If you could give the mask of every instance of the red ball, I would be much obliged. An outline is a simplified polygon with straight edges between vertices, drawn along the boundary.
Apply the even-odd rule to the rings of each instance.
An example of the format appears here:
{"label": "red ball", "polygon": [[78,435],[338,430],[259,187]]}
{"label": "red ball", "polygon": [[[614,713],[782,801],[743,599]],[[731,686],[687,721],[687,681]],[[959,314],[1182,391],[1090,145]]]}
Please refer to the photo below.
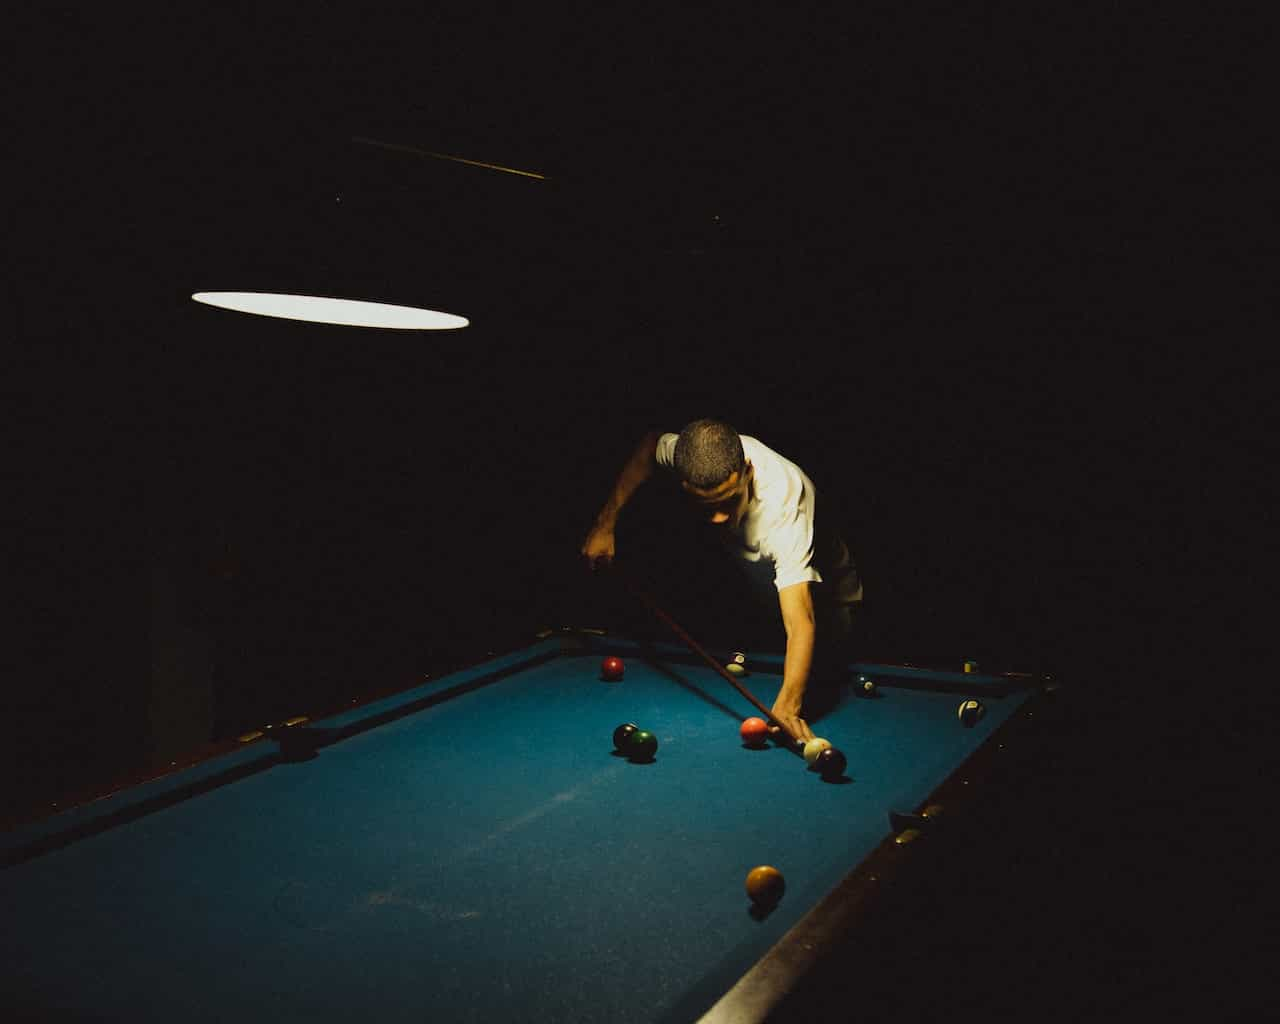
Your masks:
{"label": "red ball", "polygon": [[622,679],[624,672],[624,665],[623,660],[615,656],[609,656],[604,658],[601,664],[601,672],[602,678],[608,681],[616,681]]}
{"label": "red ball", "polygon": [[750,746],[758,746],[763,744],[768,735],[768,724],[764,719],[757,717],[750,717],[743,721],[740,728],[740,734],[744,742]]}

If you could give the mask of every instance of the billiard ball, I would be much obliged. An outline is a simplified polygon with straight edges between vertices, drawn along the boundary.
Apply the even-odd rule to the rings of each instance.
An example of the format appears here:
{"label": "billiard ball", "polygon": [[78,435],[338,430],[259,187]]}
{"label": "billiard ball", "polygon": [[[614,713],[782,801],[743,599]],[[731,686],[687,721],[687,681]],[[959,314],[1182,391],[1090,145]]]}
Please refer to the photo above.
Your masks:
{"label": "billiard ball", "polygon": [[609,656],[604,658],[601,664],[601,677],[607,681],[617,681],[622,679],[625,667],[622,659],[615,656]]}
{"label": "billiard ball", "polygon": [[740,729],[740,735],[746,745],[756,747],[763,745],[768,735],[768,725],[764,719],[757,717],[749,717],[742,722]]}
{"label": "billiard ball", "polygon": [[740,652],[734,652],[730,658],[730,662],[741,666],[745,669],[746,663],[746,658],[744,653]]}
{"label": "billiard ball", "polygon": [[833,746],[820,752],[814,762],[814,766],[823,779],[829,780],[841,777],[847,765],[845,755]]}
{"label": "billiard ball", "polygon": [[962,701],[957,710],[957,714],[961,723],[967,727],[975,725],[985,714],[985,708],[980,701],[973,699],[967,699]]}
{"label": "billiard ball", "polygon": [[647,761],[653,758],[658,748],[657,738],[651,732],[642,729],[634,732],[629,737],[625,751],[630,759],[634,761]]}
{"label": "billiard ball", "polygon": [[723,667],[730,673],[736,676],[741,676],[745,674],[745,670],[742,665],[735,662],[729,662]]}
{"label": "billiard ball", "polygon": [[805,743],[803,750],[803,755],[807,765],[813,768],[818,757],[824,750],[830,749],[832,745],[828,740],[819,737],[815,737]]}
{"label": "billiard ball", "polygon": [[875,696],[877,692],[877,685],[875,681],[864,675],[859,675],[857,679],[857,684],[859,693],[864,696]]}
{"label": "billiard ball", "polygon": [[781,898],[785,890],[785,879],[779,870],[769,865],[761,865],[751,869],[746,876],[745,886],[748,897],[758,907],[769,908],[775,905]]}
{"label": "billiard ball", "polygon": [[614,748],[619,751],[626,751],[631,736],[640,729],[635,723],[625,723],[617,726],[613,733],[613,738]]}

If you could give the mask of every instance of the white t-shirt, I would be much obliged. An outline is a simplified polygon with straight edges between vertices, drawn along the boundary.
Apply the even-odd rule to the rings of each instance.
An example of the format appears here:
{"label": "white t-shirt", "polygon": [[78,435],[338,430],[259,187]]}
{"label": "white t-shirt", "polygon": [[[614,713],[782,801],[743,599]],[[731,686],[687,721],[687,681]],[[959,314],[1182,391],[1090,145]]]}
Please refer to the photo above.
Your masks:
{"label": "white t-shirt", "polygon": [[[718,531],[726,547],[737,557],[754,584],[762,589],[771,586],[778,591],[801,582],[825,583],[821,589],[834,603],[847,604],[863,600],[862,585],[845,543],[835,530],[816,520],[816,491],[812,482],[800,468],[753,437],[740,434],[745,457],[754,467],[754,487],[741,523],[736,529],[727,527]],[[657,442],[656,459],[658,465],[673,471],[677,434],[664,432]]]}

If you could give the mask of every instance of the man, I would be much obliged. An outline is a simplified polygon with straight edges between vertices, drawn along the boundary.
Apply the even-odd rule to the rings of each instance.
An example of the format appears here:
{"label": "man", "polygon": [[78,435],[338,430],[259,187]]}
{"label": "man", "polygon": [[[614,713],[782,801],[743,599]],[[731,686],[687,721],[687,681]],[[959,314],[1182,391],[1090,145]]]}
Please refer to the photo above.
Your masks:
{"label": "man", "polygon": [[742,566],[758,593],[776,594],[786,640],[783,682],[771,712],[775,720],[803,742],[815,736],[806,720],[821,713],[836,697],[854,610],[863,598],[862,585],[845,544],[831,524],[816,515],[816,489],[801,468],[755,439],[716,419],[701,419],[687,425],[679,434],[652,432],[643,437],[621,471],[608,498],[583,542],[581,552],[593,569],[611,562],[615,554],[615,530],[619,514],[638,488],[650,478],[655,466],[674,473],[693,511],[718,530],[721,540]]}

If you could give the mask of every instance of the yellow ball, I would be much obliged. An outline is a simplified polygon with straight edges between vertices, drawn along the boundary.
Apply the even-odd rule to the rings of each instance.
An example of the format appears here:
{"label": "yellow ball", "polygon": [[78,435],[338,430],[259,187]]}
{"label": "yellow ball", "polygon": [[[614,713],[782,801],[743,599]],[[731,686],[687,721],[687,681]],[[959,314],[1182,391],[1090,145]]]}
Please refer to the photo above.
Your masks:
{"label": "yellow ball", "polygon": [[824,738],[816,737],[807,742],[804,747],[803,754],[805,760],[808,766],[812,767],[818,756],[823,750],[831,748],[832,744]]}
{"label": "yellow ball", "polygon": [[745,670],[743,666],[735,662],[731,662],[725,666],[726,670],[732,674],[740,676],[744,674]]}

